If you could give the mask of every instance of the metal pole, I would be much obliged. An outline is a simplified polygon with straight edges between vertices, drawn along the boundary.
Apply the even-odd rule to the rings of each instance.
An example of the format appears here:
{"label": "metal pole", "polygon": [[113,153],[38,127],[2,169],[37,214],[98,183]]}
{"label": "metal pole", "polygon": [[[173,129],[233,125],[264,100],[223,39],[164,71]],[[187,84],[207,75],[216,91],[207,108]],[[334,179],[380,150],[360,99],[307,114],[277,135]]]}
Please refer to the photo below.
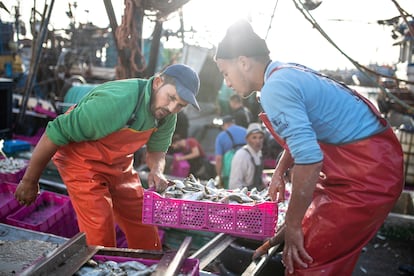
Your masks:
{"label": "metal pole", "polygon": [[29,71],[29,75],[27,80],[25,84],[25,88],[21,106],[20,111],[17,122],[18,126],[24,125],[23,123],[27,106],[28,99],[33,88],[34,79],[38,69],[41,54],[44,40],[45,40],[48,29],[48,25],[53,7],[54,3],[54,0],[51,0],[48,11],[47,10],[47,15],[44,19],[41,30],[36,42],[36,52],[34,57],[32,57],[31,64]]}
{"label": "metal pole", "polygon": [[110,23],[110,24],[112,31],[114,41],[118,52],[120,51],[117,40],[116,35],[116,31],[118,27],[117,20],[116,22],[116,17],[114,12],[113,7],[111,0],[104,0],[104,4],[107,12]]}

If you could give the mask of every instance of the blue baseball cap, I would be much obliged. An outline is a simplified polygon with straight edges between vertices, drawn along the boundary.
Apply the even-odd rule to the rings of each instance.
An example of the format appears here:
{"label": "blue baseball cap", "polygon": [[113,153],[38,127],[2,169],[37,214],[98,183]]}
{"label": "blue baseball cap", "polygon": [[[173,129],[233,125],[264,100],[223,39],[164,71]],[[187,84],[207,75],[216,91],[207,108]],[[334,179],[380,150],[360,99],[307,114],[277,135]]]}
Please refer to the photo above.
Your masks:
{"label": "blue baseball cap", "polygon": [[200,85],[200,81],[197,73],[190,67],[186,65],[182,64],[175,64],[167,67],[163,72],[163,74],[167,75],[174,78],[177,92],[180,98],[194,106],[197,110],[201,110],[200,109],[199,105],[196,99],[197,93],[198,95]]}

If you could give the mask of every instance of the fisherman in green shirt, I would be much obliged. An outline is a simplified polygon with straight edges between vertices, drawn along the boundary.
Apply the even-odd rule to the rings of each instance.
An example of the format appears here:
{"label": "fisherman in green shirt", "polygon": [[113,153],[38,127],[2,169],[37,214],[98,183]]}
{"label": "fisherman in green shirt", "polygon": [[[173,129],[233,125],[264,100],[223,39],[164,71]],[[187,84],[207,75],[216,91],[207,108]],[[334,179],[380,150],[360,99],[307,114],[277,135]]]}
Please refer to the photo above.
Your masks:
{"label": "fisherman in green shirt", "polygon": [[27,169],[15,192],[15,197],[21,204],[29,205],[34,202],[39,192],[39,179],[48,162],[52,159],[57,167],[69,194],[76,213],[80,231],[85,232],[88,245],[116,246],[115,223],[122,229],[126,236],[129,248],[160,250],[161,246],[156,227],[142,224],[143,189],[137,173],[133,168],[133,154],[143,146],[147,146],[147,164],[150,169],[148,177],[148,185],[159,191],[166,189],[167,181],[163,173],[165,165],[165,156],[171,142],[176,123],[176,114],[189,104],[200,110],[196,98],[199,88],[199,77],[193,69],[183,64],[176,64],[168,67],[162,72],[149,79],[130,79],[107,82],[94,88],[67,112],[48,123],[46,131],[35,148]]}

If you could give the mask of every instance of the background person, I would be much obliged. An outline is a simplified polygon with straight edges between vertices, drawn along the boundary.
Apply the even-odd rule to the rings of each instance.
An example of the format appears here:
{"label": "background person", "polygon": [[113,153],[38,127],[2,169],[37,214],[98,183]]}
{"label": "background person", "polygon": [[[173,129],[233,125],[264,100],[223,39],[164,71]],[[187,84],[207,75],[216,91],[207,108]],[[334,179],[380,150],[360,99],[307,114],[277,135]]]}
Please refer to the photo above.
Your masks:
{"label": "background person", "polygon": [[218,92],[217,96],[217,100],[218,114],[222,117],[228,115],[230,115],[231,110],[229,104],[229,100],[230,96],[234,94],[234,91],[228,87],[226,85],[224,81],[223,82]]}
{"label": "background person", "polygon": [[231,109],[230,115],[234,118],[235,124],[247,128],[250,123],[253,122],[253,116],[251,112],[247,107],[243,105],[243,100],[239,95],[235,94],[230,97],[229,101],[230,111]]}
{"label": "background person", "polygon": [[178,112],[177,115],[177,119],[176,128],[174,134],[176,134],[180,135],[180,137],[184,138],[188,138],[189,122],[188,117],[183,109],[182,111]]}
{"label": "background person", "polygon": [[288,274],[303,275],[320,274],[322,270],[328,275],[351,275],[362,248],[376,233],[399,197],[404,184],[402,151],[401,146],[392,129],[374,106],[366,99],[346,86],[301,65],[271,61],[266,43],[254,31],[248,21],[239,21],[228,28],[225,36],[218,46],[216,56],[216,63],[223,75],[227,85],[244,98],[254,91],[260,91],[260,103],[266,115],[261,116],[268,128],[285,149],[276,167],[269,189],[270,196],[275,200],[278,192],[280,201],[284,200],[284,176],[287,170],[293,166],[291,170],[292,193],[285,219],[283,259]]}
{"label": "background person", "polygon": [[[236,125],[232,116],[231,115],[227,115],[222,117],[222,123],[221,127],[222,131],[216,136],[215,143],[215,163],[216,173],[218,177],[218,183],[223,187],[228,188],[228,179],[229,175],[223,175],[223,157],[229,150],[233,149],[237,149],[246,144],[245,135],[246,137],[246,128]],[[229,165],[231,168],[231,162]]]}
{"label": "background person", "polygon": [[171,146],[175,153],[179,152],[183,155],[176,155],[177,161],[186,160],[190,164],[190,168],[189,173],[193,174],[197,178],[204,180],[207,180],[215,177],[215,170],[212,164],[207,160],[206,155],[200,143],[193,137],[183,138],[180,135],[176,134],[173,137]]}
{"label": "background person", "polygon": [[114,223],[118,224],[126,236],[128,247],[133,248],[160,250],[161,246],[156,227],[142,224],[143,189],[137,173],[133,168],[133,153],[146,144],[147,145],[146,160],[150,171],[148,175],[148,185],[162,191],[167,187],[167,180],[163,174],[165,163],[165,153],[170,145],[176,122],[176,114],[189,103],[199,110],[196,98],[199,88],[199,77],[193,69],[183,64],[176,64],[168,67],[160,74],[148,79],[130,79],[108,82],[98,86],[85,96],[80,101],[70,112],[61,115],[48,124],[46,131],[34,150],[28,167],[15,193],[15,197],[21,204],[30,205],[35,201],[39,191],[38,181],[48,161],[52,158],[65,184],[76,213],[80,231],[85,232],[88,245],[116,246]]}
{"label": "background person", "polygon": [[246,187],[250,190],[254,188],[261,190],[265,189],[265,184],[263,181],[263,161],[262,150],[264,139],[264,131],[259,123],[251,123],[247,129],[246,140],[247,144],[239,149],[238,149],[233,158],[231,166],[232,167],[229,182],[229,189],[234,190],[234,189]]}

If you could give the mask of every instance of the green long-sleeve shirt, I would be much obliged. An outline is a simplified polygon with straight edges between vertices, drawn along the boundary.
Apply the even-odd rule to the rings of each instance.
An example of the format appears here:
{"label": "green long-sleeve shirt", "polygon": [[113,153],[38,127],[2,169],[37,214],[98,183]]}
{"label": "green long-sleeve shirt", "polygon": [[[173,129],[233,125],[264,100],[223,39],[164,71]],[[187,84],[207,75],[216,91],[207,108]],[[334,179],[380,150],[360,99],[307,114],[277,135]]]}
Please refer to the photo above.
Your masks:
{"label": "green long-sleeve shirt", "polygon": [[130,79],[113,81],[107,82],[94,88],[80,100],[75,109],[69,113],[60,115],[54,120],[48,123],[46,133],[51,141],[57,145],[64,145],[70,142],[78,142],[92,140],[97,140],[125,127],[133,112],[138,101],[138,97],[141,93],[145,93],[144,97],[141,104],[136,111],[136,121],[129,127],[135,130],[144,131],[158,126],[158,130],[152,134],[147,144],[148,151],[161,151],[166,152],[171,142],[172,135],[174,131],[176,122],[176,115],[172,114],[166,117],[160,125],[150,111],[150,101],[152,90],[152,85],[153,77],[148,80],[140,79]]}

